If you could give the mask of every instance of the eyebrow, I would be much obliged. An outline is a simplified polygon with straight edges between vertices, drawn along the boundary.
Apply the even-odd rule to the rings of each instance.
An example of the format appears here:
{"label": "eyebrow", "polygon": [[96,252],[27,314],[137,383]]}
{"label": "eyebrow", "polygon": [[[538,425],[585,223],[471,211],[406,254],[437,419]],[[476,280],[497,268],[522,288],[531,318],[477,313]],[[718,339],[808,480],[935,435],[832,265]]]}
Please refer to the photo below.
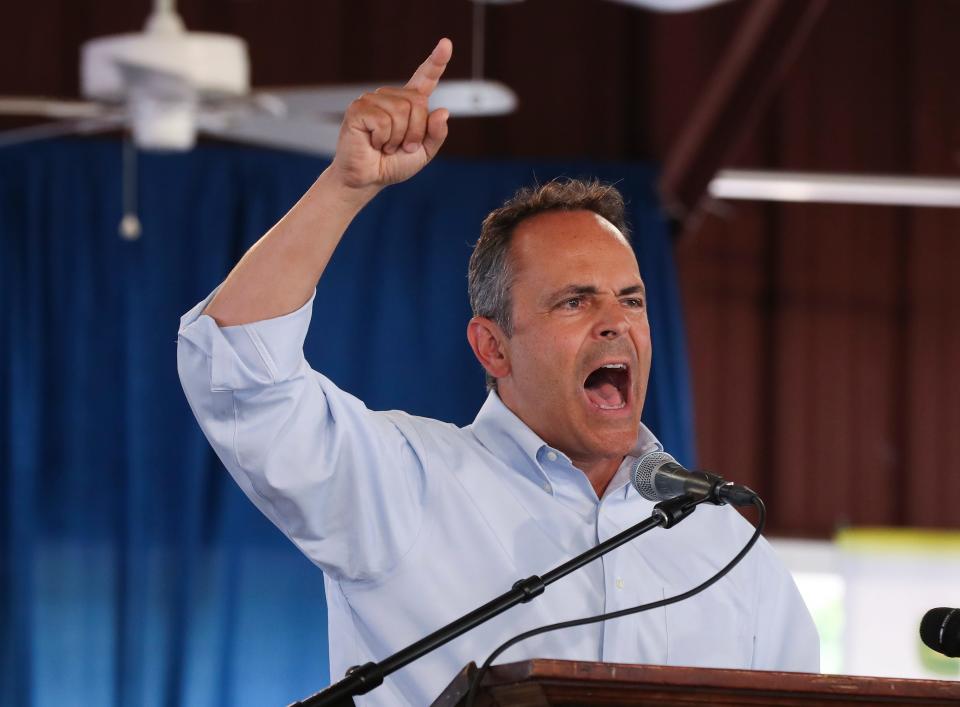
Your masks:
{"label": "eyebrow", "polygon": [[[564,297],[580,295],[595,295],[599,293],[599,289],[595,286],[591,285],[584,285],[572,284],[550,294],[547,301],[555,301]],[[623,288],[617,292],[617,296],[620,297],[638,293],[645,296],[645,287],[642,283]]]}

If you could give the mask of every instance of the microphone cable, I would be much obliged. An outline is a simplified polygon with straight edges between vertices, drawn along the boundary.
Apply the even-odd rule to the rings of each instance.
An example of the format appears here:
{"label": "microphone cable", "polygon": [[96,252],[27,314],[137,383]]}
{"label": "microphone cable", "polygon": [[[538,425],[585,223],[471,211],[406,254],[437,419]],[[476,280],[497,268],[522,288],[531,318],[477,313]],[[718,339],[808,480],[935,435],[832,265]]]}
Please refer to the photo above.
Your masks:
{"label": "microphone cable", "polygon": [[729,573],[745,556],[755,544],[759,538],[765,525],[766,515],[765,505],[760,497],[755,495],[751,501],[758,511],[758,521],[755,531],[745,545],[729,563],[704,582],[689,590],[680,594],[650,603],[590,617],[551,624],[539,627],[520,634],[508,640],[495,649],[475,674],[470,683],[470,688],[467,695],[466,707],[473,707],[478,687],[482,679],[498,656],[513,645],[533,636],[559,629],[576,627],[658,608],[683,601],[705,590]]}

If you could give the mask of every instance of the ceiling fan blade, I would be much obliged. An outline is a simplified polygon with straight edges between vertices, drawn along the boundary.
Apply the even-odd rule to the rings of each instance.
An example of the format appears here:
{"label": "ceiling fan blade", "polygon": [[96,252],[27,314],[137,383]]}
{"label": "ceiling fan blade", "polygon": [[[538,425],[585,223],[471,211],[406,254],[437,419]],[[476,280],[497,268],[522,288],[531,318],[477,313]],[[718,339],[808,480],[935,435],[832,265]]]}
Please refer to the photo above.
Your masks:
{"label": "ceiling fan blade", "polygon": [[340,127],[339,121],[327,121],[309,120],[305,118],[281,118],[261,113],[235,113],[221,114],[201,112],[198,117],[198,127],[201,132],[221,138],[257,145],[320,155],[329,157],[334,154]]}
{"label": "ceiling fan blade", "polygon": [[45,123],[2,131],[0,131],[0,148],[38,140],[77,134],[84,135],[107,131],[121,127],[125,121],[122,115],[117,115],[86,119],[72,119]]}
{"label": "ceiling fan blade", "polygon": [[0,96],[0,115],[12,115],[39,116],[58,119],[82,119],[102,117],[115,109],[111,107],[100,103],[88,101],[72,101],[34,97]]}
{"label": "ceiling fan blade", "polygon": [[[253,98],[271,112],[282,113],[290,117],[303,116],[311,118],[343,115],[350,103],[363,94],[385,85],[402,85],[395,82],[384,82],[380,84],[347,84],[267,89],[258,89]],[[454,117],[481,117],[507,114],[515,111],[518,101],[515,93],[504,84],[495,81],[479,79],[463,80],[441,80],[430,98],[430,109],[446,107]]]}

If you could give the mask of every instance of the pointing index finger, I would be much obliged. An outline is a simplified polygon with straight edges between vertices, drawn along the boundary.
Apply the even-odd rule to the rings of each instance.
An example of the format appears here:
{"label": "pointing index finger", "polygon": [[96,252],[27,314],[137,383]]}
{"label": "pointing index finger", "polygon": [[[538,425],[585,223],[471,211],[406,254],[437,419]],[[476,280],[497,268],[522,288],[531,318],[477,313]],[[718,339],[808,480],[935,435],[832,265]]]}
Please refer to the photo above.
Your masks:
{"label": "pointing index finger", "polygon": [[428,96],[433,92],[449,61],[452,56],[452,42],[447,38],[443,38],[438,43],[429,56],[417,69],[406,84],[405,88],[414,89],[424,96]]}

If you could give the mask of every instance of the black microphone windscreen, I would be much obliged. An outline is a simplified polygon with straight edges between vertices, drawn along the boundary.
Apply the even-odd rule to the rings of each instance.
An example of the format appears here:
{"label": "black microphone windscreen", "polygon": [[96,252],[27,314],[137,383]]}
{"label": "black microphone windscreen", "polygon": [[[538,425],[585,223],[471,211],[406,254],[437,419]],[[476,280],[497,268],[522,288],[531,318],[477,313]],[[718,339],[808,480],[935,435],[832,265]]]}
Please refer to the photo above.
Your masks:
{"label": "black microphone windscreen", "polygon": [[949,657],[960,657],[960,609],[940,607],[929,610],[922,619],[919,631],[921,640],[930,648]]}

